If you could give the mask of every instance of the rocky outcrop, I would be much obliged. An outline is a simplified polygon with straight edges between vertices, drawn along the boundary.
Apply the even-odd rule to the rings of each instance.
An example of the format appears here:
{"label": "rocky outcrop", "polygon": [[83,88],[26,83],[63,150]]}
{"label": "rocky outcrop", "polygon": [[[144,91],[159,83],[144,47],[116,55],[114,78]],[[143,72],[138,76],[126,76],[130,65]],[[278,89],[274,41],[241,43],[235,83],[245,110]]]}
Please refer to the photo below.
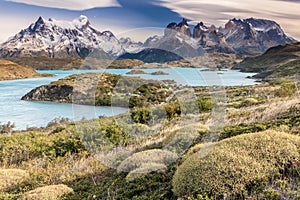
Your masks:
{"label": "rocky outcrop", "polygon": [[191,35],[190,27],[187,22],[187,20],[183,18],[183,20],[179,23],[173,22],[167,25],[167,27],[166,27],[164,35],[167,36],[171,34],[173,33],[171,32],[178,32],[189,37],[191,37],[192,33]]}
{"label": "rocky outcrop", "polygon": [[54,84],[50,85],[44,85],[37,88],[29,92],[29,93],[22,97],[22,100],[41,101],[49,101],[63,103],[68,103],[72,102],[72,97],[73,87],[69,85],[57,85]]}

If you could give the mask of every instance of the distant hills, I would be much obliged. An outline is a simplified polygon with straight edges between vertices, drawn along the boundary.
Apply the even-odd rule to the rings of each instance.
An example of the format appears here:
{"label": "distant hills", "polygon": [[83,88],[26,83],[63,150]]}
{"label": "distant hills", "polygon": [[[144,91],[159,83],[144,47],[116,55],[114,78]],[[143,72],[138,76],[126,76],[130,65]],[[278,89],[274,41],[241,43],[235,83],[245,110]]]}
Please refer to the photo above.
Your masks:
{"label": "distant hills", "polygon": [[0,81],[5,80],[20,79],[29,78],[40,77],[42,76],[35,71],[35,70],[30,67],[26,66],[23,66],[7,60],[0,59]]}
{"label": "distant hills", "polygon": [[[238,19],[232,19],[227,22],[224,27],[208,26],[201,22],[196,25],[192,31],[186,19],[184,19],[179,23],[173,22],[167,25],[163,36],[153,36],[147,39],[144,43],[140,42],[135,42],[128,38],[123,38],[117,39],[112,32],[108,31],[101,32],[93,28],[86,16],[81,16],[71,22],[65,21],[60,21],[53,19],[46,19],[39,17],[37,21],[8,40],[0,45],[0,57],[4,58],[33,57],[66,58],[84,58],[97,51],[97,55],[102,58],[110,58],[114,59],[119,57],[128,58],[133,57],[142,61],[157,62],[169,61],[173,59],[177,60],[180,57],[195,57],[200,56],[207,52],[210,53],[217,52],[231,54],[236,54],[240,57],[259,54],[274,46],[297,41],[287,36],[281,28],[276,22],[268,20],[251,18],[242,20]],[[165,53],[161,54],[162,50],[170,53]]]}
{"label": "distant hills", "polygon": [[240,63],[233,68],[238,69],[244,72],[254,72],[259,73],[253,77],[260,78],[266,80],[270,80],[278,78],[287,78],[294,79],[300,81],[300,43],[285,44],[281,45],[271,48],[261,55],[256,57],[250,57],[245,59]]}

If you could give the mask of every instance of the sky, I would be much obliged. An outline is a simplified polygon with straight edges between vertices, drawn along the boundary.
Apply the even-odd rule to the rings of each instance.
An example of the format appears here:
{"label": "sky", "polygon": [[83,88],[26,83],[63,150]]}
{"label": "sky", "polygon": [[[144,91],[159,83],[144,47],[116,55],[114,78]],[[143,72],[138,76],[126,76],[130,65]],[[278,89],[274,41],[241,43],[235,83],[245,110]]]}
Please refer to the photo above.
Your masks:
{"label": "sky", "polygon": [[208,25],[213,24],[217,26],[223,26],[230,18],[238,18],[243,19],[253,17],[273,20],[280,24],[288,36],[300,40],[300,0],[83,0],[16,0],[0,0],[0,42],[4,42],[9,38],[36,21],[40,15],[45,18],[53,18],[59,20],[71,20],[85,14],[89,19],[93,27],[100,31],[111,30],[118,38],[128,36],[137,41],[143,41],[149,36],[162,33],[164,27],[171,22],[179,22],[183,17],[189,19],[191,24],[196,24],[201,21]]}

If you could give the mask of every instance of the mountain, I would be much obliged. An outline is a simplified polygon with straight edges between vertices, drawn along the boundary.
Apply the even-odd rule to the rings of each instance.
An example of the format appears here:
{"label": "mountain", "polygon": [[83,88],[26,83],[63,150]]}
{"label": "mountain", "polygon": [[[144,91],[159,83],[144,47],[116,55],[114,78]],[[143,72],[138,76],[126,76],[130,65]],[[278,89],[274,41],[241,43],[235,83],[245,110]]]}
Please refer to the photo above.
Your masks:
{"label": "mountain", "polygon": [[157,48],[162,49],[176,53],[184,57],[193,57],[201,55],[205,52],[209,53],[213,53],[217,52],[222,53],[235,53],[241,57],[248,56],[258,55],[266,51],[268,48],[282,44],[295,42],[297,41],[287,36],[281,28],[280,25],[273,21],[262,19],[249,18],[244,20],[238,19],[232,19],[222,27],[218,28],[214,25],[207,26],[202,22],[199,23],[192,29],[185,18],[179,23],[173,22],[168,24],[165,29],[163,36],[153,36],[146,40],[143,46],[150,48]]}
{"label": "mountain", "polygon": [[225,38],[228,44],[240,54],[254,55],[264,52],[271,47],[276,46],[282,44],[295,42],[297,41],[287,36],[282,29],[279,24],[273,21],[264,19],[260,19],[250,18],[242,20],[233,18],[226,23],[224,28],[220,27],[219,31]]}
{"label": "mountain", "polygon": [[[206,53],[217,53],[236,54],[240,57],[258,55],[266,51],[268,48],[282,44],[294,42],[297,41],[287,36],[281,28],[276,22],[268,20],[251,18],[242,20],[240,19],[232,19],[223,27],[217,28],[213,25],[208,26],[201,22],[192,28],[189,24],[187,19],[182,19],[180,23],[172,22],[167,25],[162,36],[155,36],[149,37],[144,43],[132,41],[129,37],[117,39],[110,31],[101,32],[92,27],[87,17],[82,15],[78,18],[70,22],[51,19],[46,20],[41,17],[34,23],[11,38],[7,41],[0,45],[0,57],[5,58],[39,57],[58,58],[84,58],[89,56],[106,59],[115,58],[133,58],[155,62],[155,56],[157,56],[157,62],[170,61],[176,60],[180,57],[185,58],[201,56]],[[169,56],[164,58],[161,56]]]}
{"label": "mountain", "polygon": [[207,27],[203,22],[199,22],[194,28],[193,33],[193,37],[197,40],[199,45],[203,47],[206,51],[207,52],[216,52],[229,53],[233,53],[235,52],[233,48],[228,44],[223,34],[217,30],[215,26],[213,24],[209,27]]}
{"label": "mountain", "polygon": [[240,63],[235,66],[234,65],[234,69],[238,69],[244,72],[254,72],[259,73],[253,77],[260,78],[266,80],[270,80],[276,78],[289,78],[294,79],[299,81],[300,75],[300,42],[297,43],[285,44],[270,48],[263,54],[259,56],[255,57],[246,58]]}
{"label": "mountain", "polygon": [[132,39],[128,37],[124,38],[123,37],[119,39],[120,44],[122,45],[126,52],[132,53],[136,53],[142,50],[143,50],[143,43],[141,42],[136,42],[132,41]]}
{"label": "mountain", "polygon": [[126,53],[119,57],[118,59],[133,59],[140,60],[147,63],[162,63],[179,60],[181,60],[184,58],[179,55],[172,52],[161,49],[149,48],[147,48],[137,53]]}
{"label": "mountain", "polygon": [[40,16],[37,21],[29,26],[28,28],[21,31],[0,46],[0,56],[5,58],[14,57],[38,57],[43,56],[53,58],[61,58],[72,57],[85,58],[91,51],[97,50],[103,54],[107,54],[113,57],[119,56],[125,52],[122,46],[115,36],[109,31],[100,32],[93,28],[86,16],[81,15],[78,19],[75,19],[71,22],[52,19],[46,20]]}
{"label": "mountain", "polygon": [[197,44],[197,40],[191,37],[192,35],[190,31],[190,28],[185,18],[180,23],[176,24],[178,23],[173,22],[167,25],[167,26],[164,31],[164,35],[162,36],[154,36],[147,39],[144,44],[144,48],[160,49],[165,51],[172,52],[172,53],[184,58],[200,56],[204,54],[204,51],[202,47]]}

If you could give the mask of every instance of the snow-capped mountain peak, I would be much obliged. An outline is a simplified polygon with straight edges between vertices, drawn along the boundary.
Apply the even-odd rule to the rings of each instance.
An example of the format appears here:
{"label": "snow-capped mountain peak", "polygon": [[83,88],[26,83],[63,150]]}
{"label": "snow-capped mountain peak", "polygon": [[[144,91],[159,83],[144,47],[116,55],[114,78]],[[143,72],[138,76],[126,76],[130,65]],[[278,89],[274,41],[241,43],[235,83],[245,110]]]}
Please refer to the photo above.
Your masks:
{"label": "snow-capped mountain peak", "polygon": [[83,15],[79,15],[81,16],[77,19],[74,19],[72,23],[78,28],[80,29],[81,28],[86,27],[90,25],[89,19],[85,16]]}
{"label": "snow-capped mountain peak", "polygon": [[287,43],[295,42],[295,40],[287,36],[282,29],[279,24],[274,21],[269,20],[265,19],[258,19],[254,18],[242,19],[244,20],[234,18],[230,20],[225,24],[225,28],[220,28],[219,31],[221,33],[225,36],[227,42],[235,49],[239,51],[249,50],[253,52],[263,52],[269,48],[275,46],[282,44]]}
{"label": "snow-capped mountain peak", "polygon": [[37,21],[31,24],[28,28],[21,31],[0,46],[0,56],[3,57],[39,56],[57,57],[86,57],[93,50],[102,50],[111,56],[115,57],[124,53],[125,51],[120,43],[114,35],[109,31],[100,32],[91,26],[89,19],[86,16],[82,15],[80,17],[71,21],[66,21],[56,20],[51,18],[47,20],[40,16]]}

